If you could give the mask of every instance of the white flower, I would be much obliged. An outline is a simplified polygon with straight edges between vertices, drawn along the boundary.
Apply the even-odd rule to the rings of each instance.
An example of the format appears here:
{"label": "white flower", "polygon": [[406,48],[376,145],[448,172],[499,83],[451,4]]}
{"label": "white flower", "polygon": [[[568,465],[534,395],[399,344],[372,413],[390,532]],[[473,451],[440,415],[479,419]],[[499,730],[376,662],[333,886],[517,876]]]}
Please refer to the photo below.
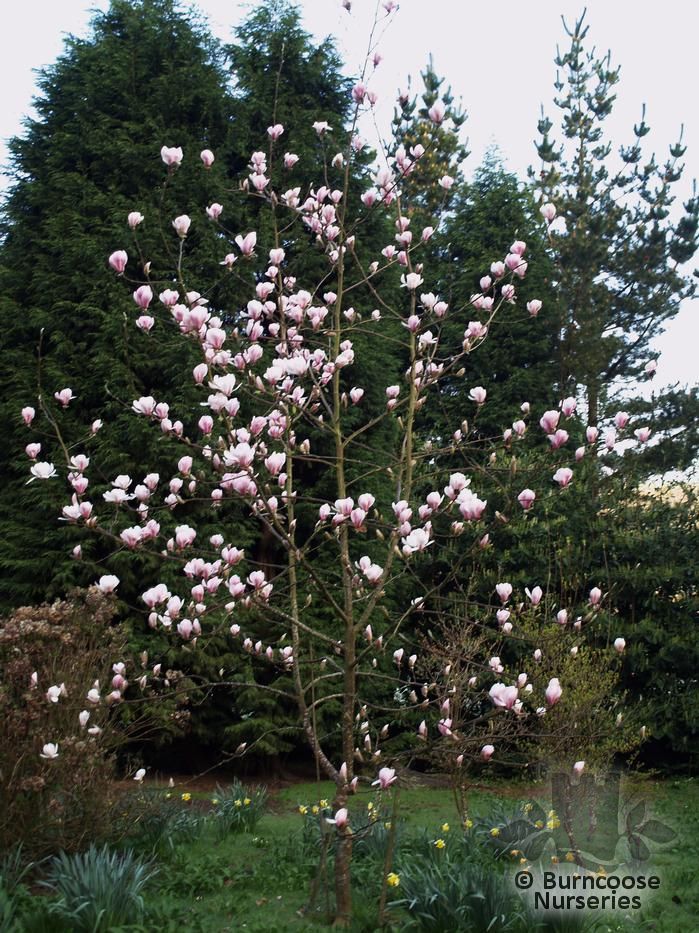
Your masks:
{"label": "white flower", "polygon": [[119,578],[114,575],[104,575],[100,577],[97,585],[104,594],[109,594],[115,591],[120,582]]}
{"label": "white flower", "polygon": [[423,278],[417,273],[412,272],[401,276],[401,285],[411,291],[415,291],[419,286],[423,284]]}
{"label": "white flower", "polygon": [[49,760],[56,759],[58,756],[58,743],[46,743],[43,747],[40,757]]}
{"label": "white flower", "polygon": [[30,472],[32,475],[28,483],[32,482],[35,479],[49,479],[57,476],[57,472],[53,463],[45,462],[39,462],[31,467]]}

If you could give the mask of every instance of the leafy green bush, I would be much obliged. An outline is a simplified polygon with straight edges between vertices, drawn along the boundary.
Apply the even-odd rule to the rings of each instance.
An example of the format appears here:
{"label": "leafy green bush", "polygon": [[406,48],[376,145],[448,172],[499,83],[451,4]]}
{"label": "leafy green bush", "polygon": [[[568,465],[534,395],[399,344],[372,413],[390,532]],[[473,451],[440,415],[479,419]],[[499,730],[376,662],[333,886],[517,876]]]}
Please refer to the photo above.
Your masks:
{"label": "leafy green bush", "polygon": [[[105,702],[90,706],[85,697],[97,677],[104,685],[112,677],[112,662],[125,656],[126,633],[113,623],[115,603],[94,589],[71,594],[71,599],[47,605],[17,609],[10,617],[0,620],[0,800],[0,852],[22,843],[25,858],[41,857],[61,851],[78,851],[95,838],[105,839],[111,823],[110,807],[115,751],[126,736],[115,724],[115,716]],[[42,758],[42,745],[58,742],[58,757]],[[63,689],[56,701],[50,703],[46,690],[60,685]],[[89,705],[89,725],[82,724],[78,716],[84,705]],[[89,734],[90,727],[97,727],[98,734]]]}
{"label": "leafy green bush", "polygon": [[68,921],[74,933],[108,933],[113,927],[139,921],[144,914],[143,888],[156,872],[152,864],[139,858],[131,851],[121,853],[110,851],[108,847],[97,848],[93,845],[85,853],[69,855],[64,852],[53,858],[43,885],[58,898],[49,905],[49,912],[61,921]]}

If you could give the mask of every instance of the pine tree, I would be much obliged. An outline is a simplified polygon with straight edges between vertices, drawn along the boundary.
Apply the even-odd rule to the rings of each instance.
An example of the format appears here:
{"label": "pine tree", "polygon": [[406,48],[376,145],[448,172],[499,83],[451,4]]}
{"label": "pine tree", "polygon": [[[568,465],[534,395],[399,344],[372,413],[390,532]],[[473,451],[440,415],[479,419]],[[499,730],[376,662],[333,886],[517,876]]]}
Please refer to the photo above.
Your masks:
{"label": "pine tree", "polygon": [[688,199],[678,220],[671,217],[676,184],[682,176],[684,148],[681,141],[670,147],[668,160],[661,164],[644,154],[642,141],[649,131],[644,110],[640,122],[633,127],[633,142],[618,149],[619,161],[613,165],[611,142],[605,139],[604,128],[615,102],[614,88],[619,79],[619,67],[612,67],[609,53],[602,58],[584,46],[588,32],[582,16],[572,30],[565,27],[571,43],[568,51],[557,55],[556,105],[561,113],[562,142],[552,139],[553,122],[545,116],[539,121],[541,173],[531,179],[543,201],[554,203],[560,219],[554,227],[553,244],[557,260],[556,288],[559,300],[560,354],[560,382],[568,395],[584,388],[591,425],[604,418],[610,387],[640,378],[652,355],[648,345],[677,313],[681,300],[694,294],[696,286],[679,268],[690,261],[696,249],[699,220],[699,198]]}
{"label": "pine tree", "polygon": [[[421,75],[424,88],[420,96],[411,96],[409,89],[399,93],[398,103],[401,107],[395,109],[393,124],[396,142],[405,149],[408,156],[413,162],[410,172],[402,179],[401,188],[411,206],[411,222],[414,231],[432,224],[450,203],[452,186],[462,180],[460,166],[469,154],[459,135],[467,116],[461,105],[456,103],[450,87],[443,89],[444,79],[435,72],[431,56],[427,66]],[[425,152],[417,158],[413,157],[416,148]]]}

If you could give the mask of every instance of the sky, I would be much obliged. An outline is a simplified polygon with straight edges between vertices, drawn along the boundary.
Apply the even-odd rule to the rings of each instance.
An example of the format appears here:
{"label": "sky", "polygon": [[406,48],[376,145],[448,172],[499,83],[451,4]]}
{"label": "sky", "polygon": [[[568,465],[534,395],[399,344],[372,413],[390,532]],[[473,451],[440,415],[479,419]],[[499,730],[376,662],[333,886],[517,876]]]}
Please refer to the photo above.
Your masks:
{"label": "sky", "polygon": [[[379,129],[387,133],[397,89],[406,87],[409,74],[416,89],[420,87],[419,73],[432,55],[436,72],[444,77],[469,114],[465,129],[471,155],[464,166],[466,177],[477,167],[489,145],[497,144],[508,168],[524,178],[529,164],[536,164],[534,141],[542,104],[555,122],[555,109],[552,104],[556,45],[567,46],[561,16],[571,25],[583,10],[583,3],[572,0],[499,0],[498,4],[466,0],[401,0],[397,13],[391,15],[378,47],[384,57],[371,84],[379,95],[376,113]],[[644,142],[662,160],[684,124],[685,174],[679,194],[685,200],[692,195],[692,179],[699,177],[699,109],[696,104],[697,65],[696,37],[699,32],[699,5],[685,0],[587,0],[588,41],[601,52],[612,51],[612,64],[622,66],[614,114],[607,122],[609,136],[616,144],[630,141],[632,125],[640,120],[642,103],[647,104],[646,121],[653,129]],[[0,63],[0,164],[7,164],[6,140],[21,131],[22,116],[30,112],[37,69],[53,62],[61,52],[64,34],[87,35],[91,10],[106,10],[109,0],[24,0],[3,13],[5,41]],[[368,32],[378,0],[353,0],[350,15],[338,0],[299,0],[305,26],[319,42],[332,34],[350,75],[359,73],[366,53]],[[699,341],[699,300],[687,302],[654,347],[661,352],[657,385],[695,383],[699,378],[696,351]],[[233,28],[250,10],[264,5],[264,1],[200,0],[195,5],[208,19],[213,33],[223,40],[230,40]]]}

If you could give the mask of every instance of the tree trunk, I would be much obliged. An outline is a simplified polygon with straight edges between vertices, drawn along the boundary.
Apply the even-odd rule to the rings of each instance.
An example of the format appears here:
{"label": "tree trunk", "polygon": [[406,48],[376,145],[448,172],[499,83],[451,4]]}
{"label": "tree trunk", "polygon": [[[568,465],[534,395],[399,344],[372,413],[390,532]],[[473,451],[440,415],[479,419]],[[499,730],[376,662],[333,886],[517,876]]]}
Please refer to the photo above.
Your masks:
{"label": "tree trunk", "polygon": [[338,844],[335,862],[335,879],[336,915],[334,923],[334,927],[348,927],[351,921],[352,909],[351,878],[350,874],[353,842],[352,830],[347,825],[343,830]]}

